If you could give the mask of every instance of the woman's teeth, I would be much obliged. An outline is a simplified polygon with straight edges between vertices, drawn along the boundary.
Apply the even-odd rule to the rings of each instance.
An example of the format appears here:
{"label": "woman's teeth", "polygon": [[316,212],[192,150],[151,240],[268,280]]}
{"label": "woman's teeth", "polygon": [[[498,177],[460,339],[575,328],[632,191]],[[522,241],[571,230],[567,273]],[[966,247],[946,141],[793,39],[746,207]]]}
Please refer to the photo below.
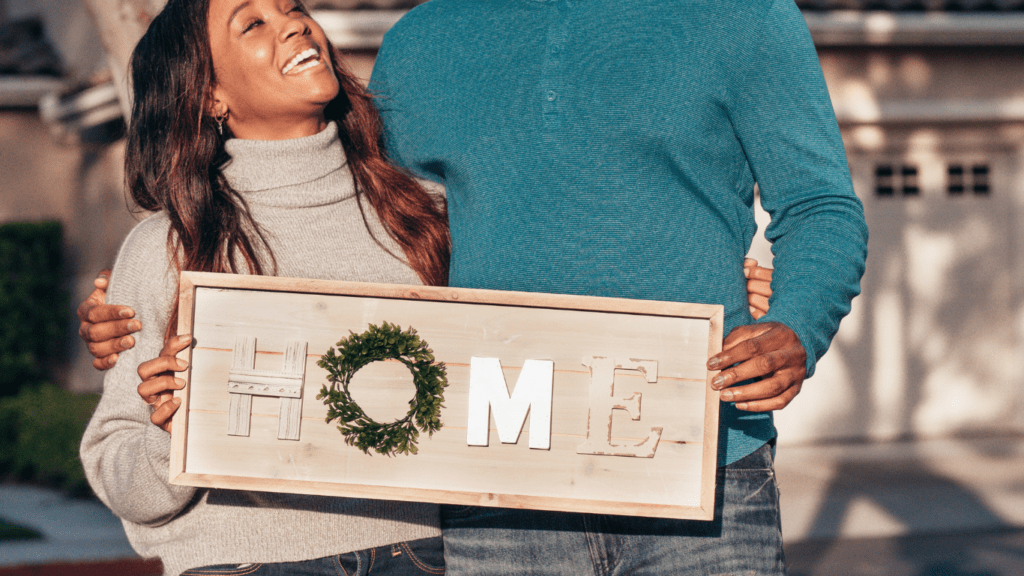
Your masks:
{"label": "woman's teeth", "polygon": [[[298,54],[287,63],[282,70],[282,74],[297,73],[319,64],[318,58],[319,54],[315,48],[310,48]],[[312,58],[312,60],[305,62],[303,61]]]}

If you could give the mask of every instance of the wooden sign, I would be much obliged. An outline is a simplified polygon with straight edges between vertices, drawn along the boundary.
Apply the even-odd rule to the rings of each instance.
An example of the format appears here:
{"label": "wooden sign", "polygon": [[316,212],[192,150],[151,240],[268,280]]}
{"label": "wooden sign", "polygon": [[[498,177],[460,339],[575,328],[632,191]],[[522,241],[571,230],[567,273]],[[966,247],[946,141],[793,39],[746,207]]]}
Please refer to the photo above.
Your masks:
{"label": "wooden sign", "polygon": [[[305,280],[185,272],[181,276],[179,333],[193,333],[195,345],[180,356],[190,362],[181,405],[173,423],[170,482],[192,486],[458,504],[708,520],[713,517],[720,394],[710,389],[706,359],[721,350],[724,311],[721,306],[447,288]],[[448,372],[439,432],[419,435],[417,454],[384,456],[348,445],[335,425],[324,422],[328,410],[317,397],[328,376],[316,363],[339,340],[385,322],[416,330]],[[410,370],[398,361],[377,361],[356,372],[351,385],[353,398],[376,422],[390,422],[405,415],[415,391]]]}

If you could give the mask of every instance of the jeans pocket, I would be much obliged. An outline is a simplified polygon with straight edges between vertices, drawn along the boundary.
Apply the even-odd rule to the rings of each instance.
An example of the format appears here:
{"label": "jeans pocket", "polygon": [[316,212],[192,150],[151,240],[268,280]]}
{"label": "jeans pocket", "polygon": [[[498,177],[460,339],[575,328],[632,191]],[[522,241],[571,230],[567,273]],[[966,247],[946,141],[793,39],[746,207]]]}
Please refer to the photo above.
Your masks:
{"label": "jeans pocket", "polygon": [[264,565],[260,563],[252,564],[235,564],[213,565],[189,569],[182,572],[181,576],[241,576],[258,575],[261,569]]}
{"label": "jeans pocket", "polygon": [[433,537],[399,543],[399,547],[413,565],[425,574],[441,575],[445,573],[444,552],[442,537]]}

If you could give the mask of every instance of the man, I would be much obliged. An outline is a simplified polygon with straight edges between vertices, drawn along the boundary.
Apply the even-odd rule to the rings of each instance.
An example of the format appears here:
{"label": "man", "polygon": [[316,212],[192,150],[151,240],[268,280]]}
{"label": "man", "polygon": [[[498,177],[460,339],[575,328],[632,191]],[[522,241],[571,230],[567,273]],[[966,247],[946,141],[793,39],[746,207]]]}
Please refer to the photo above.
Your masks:
{"label": "man", "polygon": [[[715,520],[704,522],[482,508],[442,508],[449,574],[780,574],[784,571],[772,458],[775,434],[770,412],[788,405],[823,354],[859,288],[868,240],[861,204],[853,193],[842,145],[813,45],[793,0],[434,0],[411,11],[386,36],[373,75],[393,159],[416,174],[446,185],[453,243],[450,284],[456,286],[724,304],[727,336],[722,353],[708,360],[709,369],[723,369],[712,385],[723,390]],[[756,324],[751,324],[741,264],[756,230],[753,215],[754,181],[772,221],[766,232],[775,253],[771,310]]]}
{"label": "man", "polygon": [[[392,158],[418,175],[446,185],[453,242],[450,284],[456,286],[724,304],[726,313],[726,351],[708,361],[711,369],[740,365],[722,372],[714,386],[723,388],[757,376],[762,381],[724,390],[719,458],[721,495],[714,523],[494,509],[442,509],[449,574],[782,574],[781,543],[770,447],[776,436],[769,411],[787,405],[824,351],[859,287],[867,246],[862,206],[853,193],[842,144],[814,48],[799,10],[788,0],[434,0],[411,11],[386,35],[370,86],[378,93]],[[766,232],[775,252],[772,307],[760,323],[750,327],[741,263],[756,229],[752,211],[754,181],[772,221]]]}

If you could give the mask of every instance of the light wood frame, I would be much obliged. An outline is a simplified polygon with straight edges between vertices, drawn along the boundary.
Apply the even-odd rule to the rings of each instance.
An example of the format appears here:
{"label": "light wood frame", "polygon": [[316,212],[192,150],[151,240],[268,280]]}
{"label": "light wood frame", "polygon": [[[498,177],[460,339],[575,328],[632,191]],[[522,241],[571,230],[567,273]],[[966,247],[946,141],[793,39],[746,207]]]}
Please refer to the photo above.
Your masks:
{"label": "light wood frame", "polygon": [[[719,394],[708,386],[717,372],[707,370],[703,362],[722,348],[723,306],[545,294],[185,272],[180,279],[178,333],[194,335],[196,344],[178,356],[190,362],[173,427],[170,472],[171,483],[191,486],[454,504],[709,520],[714,516]],[[327,378],[315,361],[336,341],[383,319],[406,328],[411,323],[394,315],[411,313],[437,319],[437,330],[418,319],[412,324],[449,370],[441,432],[419,438],[419,455],[365,455],[344,442],[334,425],[322,422],[327,409],[314,397]],[[500,444],[491,419],[489,447],[466,446],[465,408],[469,355],[499,356],[508,387],[514,386],[516,365],[539,354],[531,338],[568,349],[555,359],[555,394],[550,451],[528,449],[525,431],[515,444]],[[278,440],[277,407],[260,412],[254,403],[254,425],[266,420],[264,440],[230,436],[216,424],[227,415],[227,375],[233,353],[227,339],[239,337],[243,331],[278,351],[257,353],[280,365],[285,340],[309,339],[300,441]],[[661,387],[644,383],[643,375],[614,375],[618,396],[631,385],[648,399],[638,424],[617,409],[614,427],[623,431],[617,438],[643,437],[644,424],[668,425],[659,454],[650,459],[578,454],[571,450],[591,432],[579,430],[579,422],[587,422],[586,368],[561,358],[591,345],[593,354],[662,355]],[[385,365],[383,375],[371,376],[370,404],[411,396],[411,377],[405,372],[406,389],[389,387],[403,373]],[[528,326],[526,336],[501,334],[502,327],[518,322]],[[468,328],[472,336],[459,335],[454,323],[479,321],[485,324]],[[645,345],[650,325],[666,331]],[[575,384],[564,384],[567,396],[559,397],[561,380]],[[668,401],[658,394],[676,394],[679,400]],[[548,478],[549,468],[568,467]],[[380,319],[375,311],[395,308]],[[214,408],[223,392],[224,409]],[[662,350],[658,354],[639,352],[645,348]]]}

